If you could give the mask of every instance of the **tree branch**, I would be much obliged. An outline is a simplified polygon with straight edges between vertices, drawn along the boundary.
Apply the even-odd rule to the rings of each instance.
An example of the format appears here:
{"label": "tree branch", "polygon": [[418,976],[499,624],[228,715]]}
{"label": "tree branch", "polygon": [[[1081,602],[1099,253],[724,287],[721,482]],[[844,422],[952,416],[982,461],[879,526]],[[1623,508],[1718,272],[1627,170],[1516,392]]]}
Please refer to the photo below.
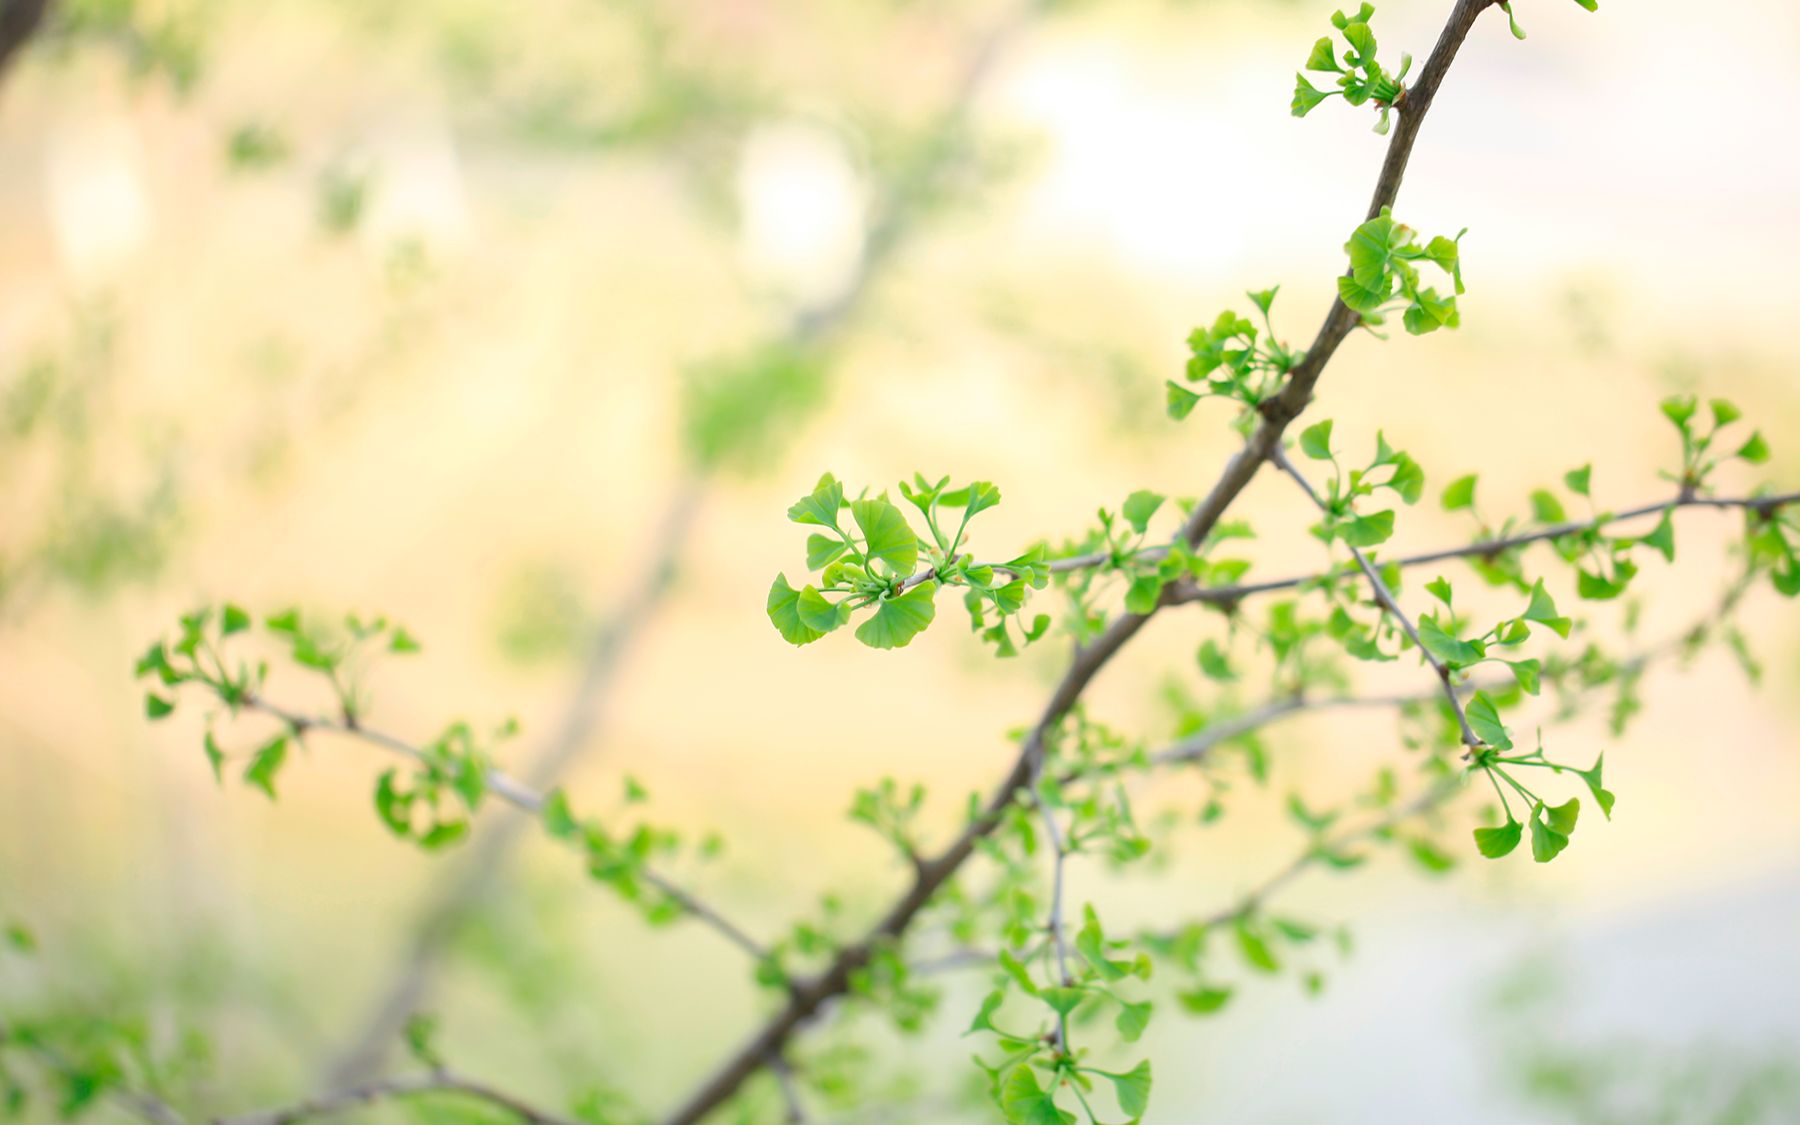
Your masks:
{"label": "tree branch", "polygon": [[[258,696],[252,695],[242,701],[241,705],[280,720],[299,736],[311,731],[320,730],[352,737],[424,764],[430,761],[428,755],[413,744],[377,729],[336,719],[298,714]],[[638,873],[646,882],[679,906],[686,913],[711,927],[754,959],[761,961],[768,957],[767,949],[715,909],[652,869],[640,868]],[[546,799],[543,794],[499,770],[489,768],[483,774],[487,789],[506,802],[533,816],[541,813]]]}
{"label": "tree branch", "polygon": [[[1026,738],[1015,763],[991,795],[983,810],[938,857],[921,862],[915,880],[861,940],[842,948],[822,976],[798,985],[784,1006],[667,1118],[667,1125],[694,1125],[724,1103],[830,1000],[848,990],[852,972],[866,964],[875,949],[902,936],[922,909],[972,854],[978,841],[992,832],[1041,762],[1049,733],[1074,706],[1094,678],[1139,631],[1150,615],[1124,614],[1088,646],[1079,650]],[[1202,543],[1280,441],[1284,428],[1303,411],[1327,362],[1359,318],[1335,297],[1311,350],[1294,369],[1282,391],[1263,405],[1261,424],[1184,526],[1182,539],[1191,545]],[[1425,115],[1453,59],[1477,17],[1494,0],[1457,0],[1448,22],[1421,73],[1418,83],[1397,108],[1401,120],[1394,133],[1370,209],[1370,218],[1396,199],[1401,177]]]}
{"label": "tree branch", "polygon": [[[1379,605],[1399,623],[1408,638],[1435,673],[1458,724],[1463,744],[1472,752],[1486,745],[1471,726],[1448,667],[1425,646],[1413,621],[1399,606],[1395,596],[1360,549],[1346,542],[1346,547],[1369,583]],[[1292,478],[1321,512],[1329,515],[1330,508],[1282,449],[1277,448],[1270,458],[1279,468]]]}
{"label": "tree branch", "polygon": [[435,1094],[457,1095],[482,1102],[507,1112],[530,1125],[575,1125],[572,1121],[538,1109],[509,1094],[446,1070],[440,1069],[423,1074],[376,1080],[348,1087],[281,1108],[215,1119],[214,1125],[287,1125],[313,1118],[327,1116],[385,1101]]}
{"label": "tree branch", "polygon": [[50,6],[50,0],[0,0],[0,78],[4,77],[15,56],[36,32]]}

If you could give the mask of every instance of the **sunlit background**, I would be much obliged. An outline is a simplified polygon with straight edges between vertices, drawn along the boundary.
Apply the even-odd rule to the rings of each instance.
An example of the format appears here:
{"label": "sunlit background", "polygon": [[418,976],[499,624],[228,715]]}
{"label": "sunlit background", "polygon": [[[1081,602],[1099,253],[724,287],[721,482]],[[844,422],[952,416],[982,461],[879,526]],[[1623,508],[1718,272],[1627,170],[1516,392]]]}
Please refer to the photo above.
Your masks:
{"label": "sunlit background", "polygon": [[[1294,72],[1331,11],[1313,2],[1128,0],[1028,10],[989,0],[439,0],[409,3],[70,0],[6,71],[0,90],[0,924],[28,925],[40,951],[0,960],[0,1016],[65,1009],[139,1020],[165,1055],[202,1031],[210,1060],[176,1094],[210,1113],[276,1104],[315,1089],[352,1048],[468,847],[430,856],[390,836],[370,808],[377,752],[321,738],[283,772],[278,803],[207,768],[201,706],[149,725],[131,663],[194,604],[388,613],[425,644],[372,670],[373,723],[423,741],[455,719],[522,726],[500,759],[523,763],[573,721],[567,789],[603,811],[632,776],[656,821],[726,841],[722,860],[680,874],[761,937],[835,893],[862,920],[905,884],[890,849],[844,815],[854,790],[887,775],[930,784],[934,832],[1004,772],[1067,654],[1061,639],[997,662],[946,598],[935,626],[904,652],[783,644],[763,612],[773,574],[799,575],[805,540],[783,512],[824,471],[879,488],[917,471],[996,481],[1006,500],[977,525],[981,552],[1077,535],[1134,488],[1200,494],[1238,442],[1219,403],[1177,425],[1162,410],[1191,328],[1277,283],[1276,329],[1296,347],[1312,339],[1384,151],[1369,114],[1331,102],[1303,122],[1288,115]],[[1617,741],[1598,710],[1545,736],[1580,763],[1603,751],[1619,805],[1551,866],[1474,857],[1472,797],[1435,827],[1457,868],[1435,876],[1390,849],[1353,872],[1311,872],[1283,893],[1281,912],[1354,934],[1353,952],[1309,951],[1277,977],[1219,964],[1238,992],[1219,1015],[1191,1019],[1167,1002],[1146,1039],[1158,1076],[1149,1122],[1800,1121],[1800,616],[1763,584],[1740,619],[1761,683],[1723,647],[1645,676],[1642,715]],[[1800,150],[1786,139],[1800,90],[1800,11],[1764,0],[1703,20],[1675,0],[1517,0],[1525,43],[1484,17],[1441,94],[1410,167],[1399,217],[1429,234],[1467,229],[1460,331],[1346,344],[1312,408],[1358,451],[1382,432],[1426,467],[1428,501],[1401,514],[1401,550],[1466,541],[1472,522],[1431,502],[1450,479],[1478,469],[1488,514],[1526,514],[1528,493],[1589,460],[1602,509],[1660,500],[1678,447],[1656,403],[1675,391],[1731,397],[1771,441],[1769,465],[1723,469],[1722,490],[1800,486]],[[737,952],[691,922],[653,930],[544,839],[525,838],[418,998],[458,1066],[559,1107],[597,1087],[665,1111],[746,1035],[769,1004]],[[1165,925],[1225,908],[1304,844],[1282,801],[1342,798],[1404,755],[1389,715],[1309,717],[1271,731],[1267,789],[1236,779],[1223,823],[1196,827],[1208,784],[1191,774],[1144,784],[1137,800],[1182,821],[1157,872],[1074,865],[1070,893],[1131,924]],[[984,1121],[963,1028],[983,989],[980,971],[945,978],[940,1014],[918,1040],[860,1023],[874,1105],[840,1111],[814,1094],[819,1121]],[[1192,659],[1216,614],[1167,612],[1091,692],[1091,712],[1154,745],[1174,732],[1173,696],[1216,696]],[[1735,515],[1683,513],[1677,565],[1650,564],[1632,591],[1646,639],[1679,631],[1730,581]],[[1258,576],[1323,566],[1304,499],[1267,473],[1244,496]],[[694,407],[709,386],[759,363],[790,407],[765,434],[738,434],[739,406]],[[1393,0],[1376,17],[1385,51],[1427,52],[1449,4]],[[309,706],[324,699],[300,672],[277,666],[274,686]],[[1391,691],[1428,686],[1406,661],[1368,680]],[[630,636],[596,662],[596,637],[626,609]],[[780,1120],[772,1089],[757,1088],[752,1120]]]}

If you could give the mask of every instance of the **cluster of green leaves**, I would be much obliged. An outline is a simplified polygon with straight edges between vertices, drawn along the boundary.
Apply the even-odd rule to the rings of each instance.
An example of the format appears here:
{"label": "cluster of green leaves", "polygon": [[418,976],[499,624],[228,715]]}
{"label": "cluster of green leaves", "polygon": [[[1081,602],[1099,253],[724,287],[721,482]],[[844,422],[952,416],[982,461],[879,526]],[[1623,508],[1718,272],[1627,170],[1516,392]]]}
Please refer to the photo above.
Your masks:
{"label": "cluster of green leaves", "polygon": [[[1005,656],[1043,636],[1050,623],[1047,615],[1038,615],[1028,626],[1019,619],[1030,590],[1048,583],[1043,549],[1037,547],[1005,563],[981,564],[963,549],[972,517],[1000,503],[1000,490],[986,481],[951,489],[947,477],[933,483],[920,476],[899,485],[903,498],[920,512],[929,534],[922,537],[886,494],[847,500],[842,484],[827,472],[812,492],[788,508],[790,521],[823,530],[808,537],[806,566],[820,575],[818,584],[795,589],[783,574],[776,577],[767,600],[767,614],[784,639],[797,646],[811,643],[847,624],[858,610],[873,609],[855,629],[856,638],[871,648],[902,648],[935,620],[935,595],[941,586],[963,587],[973,628]],[[951,512],[960,512],[952,532],[948,520]],[[842,513],[849,510],[849,529]]]}
{"label": "cluster of green leaves", "polygon": [[[206,689],[234,716],[259,696],[270,672],[268,661],[227,660],[227,641],[253,630],[255,623],[249,611],[227,602],[219,607],[205,607],[181,616],[175,638],[155,642],[136,663],[136,678],[153,682],[145,693],[145,715],[153,721],[166,719],[177,711],[178,689],[188,684]],[[264,633],[285,650],[292,662],[323,675],[331,686],[345,726],[355,727],[367,699],[359,677],[360,659],[371,647],[398,654],[416,653],[420,646],[408,631],[382,617],[346,616],[341,630],[317,629],[303,623],[298,610],[288,610],[264,619]],[[276,778],[287,760],[291,745],[305,730],[291,722],[250,751],[241,779],[274,799]],[[234,756],[222,749],[209,723],[202,747],[217,779],[222,782],[225,764]]]}
{"label": "cluster of green leaves", "polygon": [[1706,487],[1713,472],[1727,461],[1735,459],[1755,466],[1767,461],[1772,451],[1760,431],[1754,431],[1730,453],[1717,453],[1715,447],[1722,432],[1742,418],[1742,411],[1729,400],[1714,398],[1707,403],[1711,424],[1702,434],[1696,396],[1670,396],[1660,404],[1661,411],[1676,428],[1681,441],[1682,465],[1679,474],[1663,473],[1665,479],[1675,480],[1685,492],[1696,492]]}
{"label": "cluster of green leaves", "polygon": [[[1400,312],[1405,330],[1412,335],[1424,335],[1441,327],[1458,328],[1461,319],[1455,298],[1465,291],[1460,269],[1459,246],[1466,229],[1453,239],[1437,235],[1421,247],[1412,228],[1394,220],[1388,207],[1381,214],[1359,226],[1345,245],[1350,265],[1349,273],[1338,278],[1338,292],[1345,305],[1357,313],[1366,325],[1379,326],[1394,312]],[[1434,287],[1422,287],[1418,262],[1431,262],[1451,277],[1453,294],[1441,296]]]}
{"label": "cluster of green leaves", "polygon": [[1368,23],[1375,11],[1373,4],[1363,3],[1353,17],[1340,10],[1331,17],[1331,22],[1349,46],[1341,60],[1330,36],[1320,38],[1315,44],[1305,66],[1306,71],[1336,75],[1337,89],[1322,91],[1314,87],[1303,74],[1296,75],[1296,87],[1291,106],[1294,117],[1304,117],[1328,98],[1341,95],[1352,107],[1372,103],[1380,109],[1375,132],[1385,134],[1389,131],[1391,111],[1404,95],[1404,79],[1412,64],[1412,55],[1403,53],[1399,70],[1391,75],[1377,60],[1377,40]]}
{"label": "cluster of green leaves", "polygon": [[[1588,770],[1548,761],[1540,744],[1534,751],[1506,756],[1514,748],[1494,713],[1491,702],[1485,702],[1483,725],[1501,741],[1477,753],[1470,769],[1484,773],[1492,784],[1506,819],[1502,825],[1474,829],[1475,846],[1485,857],[1498,858],[1507,855],[1520,844],[1525,827],[1515,816],[1505,789],[1511,789],[1524,803],[1530,828],[1532,857],[1539,863],[1550,862],[1567,847],[1580,815],[1580,799],[1572,796],[1559,805],[1552,805],[1513,776],[1517,768],[1542,768],[1558,774],[1569,771],[1582,779],[1602,812],[1609,820],[1616,798],[1602,785],[1603,753]],[[1470,708],[1471,722],[1475,722],[1476,705],[1484,703],[1480,694]]]}
{"label": "cluster of green leaves", "polygon": [[619,807],[609,817],[577,816],[564,790],[556,789],[546,796],[539,816],[545,831],[552,838],[574,848],[582,857],[590,878],[610,888],[639,911],[653,925],[673,923],[691,910],[687,902],[650,871],[651,863],[690,854],[701,861],[713,861],[724,853],[723,838],[709,833],[692,846],[675,830],[628,818],[627,811],[648,804],[649,792],[629,775],[623,779]]}
{"label": "cluster of green leaves", "polygon": [[[481,748],[469,723],[457,721],[435,740],[421,748],[423,757],[406,777],[399,769],[384,770],[377,782],[375,805],[379,818],[397,837],[413,839],[428,852],[459,842],[469,832],[470,822],[486,795],[491,755]],[[517,732],[517,724],[510,722],[494,733],[497,741]]]}
{"label": "cluster of green leaves", "polygon": [[1276,339],[1271,320],[1271,308],[1279,286],[1247,294],[1264,321],[1262,331],[1250,320],[1229,310],[1222,312],[1210,327],[1195,328],[1187,340],[1191,355],[1186,366],[1186,380],[1199,386],[1198,391],[1170,380],[1167,384],[1167,408],[1170,418],[1184,420],[1204,396],[1224,397],[1248,408],[1239,418],[1247,423],[1253,410],[1278,391],[1289,373],[1300,361],[1305,353],[1292,350]]}
{"label": "cluster of green leaves", "polygon": [[1334,421],[1324,420],[1303,430],[1298,444],[1307,458],[1330,463],[1334,475],[1321,496],[1324,506],[1324,520],[1313,528],[1314,535],[1327,544],[1338,541],[1357,549],[1376,547],[1391,538],[1396,523],[1393,509],[1363,515],[1354,510],[1356,501],[1386,488],[1408,505],[1418,502],[1426,479],[1420,464],[1406,452],[1394,450],[1378,431],[1375,457],[1364,467],[1344,472],[1330,446]]}

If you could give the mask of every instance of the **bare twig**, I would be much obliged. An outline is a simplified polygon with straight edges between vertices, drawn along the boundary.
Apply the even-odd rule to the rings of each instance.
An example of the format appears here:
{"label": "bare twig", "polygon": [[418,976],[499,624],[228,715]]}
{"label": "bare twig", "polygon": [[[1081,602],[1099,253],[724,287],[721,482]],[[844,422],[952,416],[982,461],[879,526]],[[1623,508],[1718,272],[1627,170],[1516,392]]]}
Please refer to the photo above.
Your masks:
{"label": "bare twig", "polygon": [[[1471,726],[1448,666],[1426,647],[1410,617],[1401,609],[1395,597],[1360,548],[1346,543],[1347,549],[1366,578],[1377,601],[1384,610],[1396,620],[1440,681],[1442,691],[1456,718],[1464,745],[1472,752],[1486,745]],[[1278,448],[1271,454],[1271,460],[1284,472],[1292,478],[1321,512],[1329,514],[1329,506],[1282,450]]]}
{"label": "bare twig", "polygon": [[[921,863],[914,881],[861,940],[841,948],[828,968],[816,979],[797,984],[787,1003],[667,1118],[667,1125],[694,1125],[728,1100],[823,1007],[850,987],[851,974],[868,962],[875,949],[904,934],[919,913],[971,855],[978,841],[990,834],[1039,767],[1050,734],[1110,660],[1136,635],[1150,615],[1124,614],[1088,646],[1078,650],[1035,725],[1026,735],[1017,758],[982,810],[940,855]],[[1185,543],[1202,543],[1274,449],[1287,425],[1303,411],[1328,360],[1359,319],[1342,301],[1335,299],[1311,349],[1295,368],[1283,390],[1262,406],[1263,422],[1226,468],[1221,478],[1193,512],[1182,531]],[[1405,97],[1369,212],[1370,219],[1395,201],[1403,172],[1424,117],[1452,61],[1476,19],[1494,0],[1458,0],[1415,86]]]}
{"label": "bare twig", "polygon": [[809,1120],[792,1066],[785,1056],[778,1056],[770,1061],[770,1068],[775,1076],[786,1107],[785,1120],[790,1125],[798,1125]]}
{"label": "bare twig", "polygon": [[570,1120],[538,1109],[514,1096],[446,1070],[440,1069],[423,1074],[374,1080],[310,1098],[286,1107],[215,1119],[214,1125],[288,1125],[313,1118],[328,1116],[384,1101],[439,1094],[459,1096],[481,1102],[502,1110],[531,1125],[575,1125]]}
{"label": "bare twig", "polygon": [[[242,701],[242,707],[261,712],[281,721],[298,735],[313,731],[327,731],[358,739],[421,763],[430,762],[425,752],[410,742],[360,723],[353,725],[338,719],[300,714],[254,695]],[[767,949],[718,911],[654,870],[641,867],[638,873],[646,882],[679,906],[683,911],[709,926],[758,961],[767,959]],[[542,811],[546,799],[543,794],[500,770],[490,768],[484,771],[484,780],[489,791],[524,812],[535,815]]]}

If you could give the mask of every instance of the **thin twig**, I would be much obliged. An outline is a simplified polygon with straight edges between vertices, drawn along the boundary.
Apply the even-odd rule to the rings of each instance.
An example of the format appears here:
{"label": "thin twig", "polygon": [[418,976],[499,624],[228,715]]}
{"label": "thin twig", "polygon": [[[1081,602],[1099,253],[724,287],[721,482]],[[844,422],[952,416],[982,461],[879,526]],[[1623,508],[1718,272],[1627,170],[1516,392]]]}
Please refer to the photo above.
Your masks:
{"label": "thin twig", "polygon": [[575,1125],[572,1121],[538,1109],[514,1096],[446,1070],[440,1069],[423,1074],[382,1079],[351,1086],[280,1108],[214,1119],[214,1125],[288,1125],[308,1119],[336,1114],[383,1101],[435,1094],[452,1094],[483,1102],[507,1112],[530,1125]]}
{"label": "thin twig", "polygon": [[[303,715],[275,704],[260,696],[252,695],[240,703],[245,708],[258,711],[280,720],[298,735],[320,730],[355,738],[423,764],[431,762],[425,752],[410,742],[361,723],[351,724],[335,718]],[[657,872],[646,867],[637,871],[644,881],[674,902],[686,913],[710,926],[754,959],[761,961],[769,956],[767,949],[715,909]],[[546,799],[544,795],[500,770],[488,768],[483,775],[487,789],[516,808],[533,815],[541,813]]]}
{"label": "thin twig", "polygon": [[[867,963],[875,951],[900,937],[976,849],[977,843],[995,830],[1040,765],[1050,733],[1081,698],[1089,684],[1142,627],[1150,614],[1123,614],[1092,643],[1078,650],[1033,727],[1025,736],[1015,762],[979,812],[942,853],[921,863],[914,881],[861,939],[841,948],[820,977],[797,984],[787,1002],[709,1077],[666,1120],[666,1125],[694,1125],[727,1101],[804,1025],[850,987],[853,973]],[[1262,406],[1263,421],[1183,527],[1183,540],[1192,546],[1203,542],[1279,442],[1286,426],[1304,410],[1331,354],[1359,321],[1355,313],[1335,298],[1313,345],[1291,374],[1283,390]],[[1452,61],[1477,17],[1494,0],[1458,0],[1443,32],[1402,105],[1371,206],[1370,219],[1395,201],[1402,173],[1424,117]]]}
{"label": "thin twig", "polygon": [[[1374,595],[1381,607],[1399,623],[1406,635],[1435,673],[1459,726],[1463,744],[1472,752],[1485,746],[1485,742],[1473,731],[1448,666],[1426,647],[1413,621],[1400,607],[1396,599],[1364,553],[1359,548],[1346,542],[1346,546],[1357,565],[1367,579]],[[1270,457],[1273,463],[1295,481],[1319,510],[1329,516],[1330,508],[1282,449],[1277,448]]]}
{"label": "thin twig", "polygon": [[778,1056],[770,1061],[770,1067],[776,1078],[786,1108],[785,1121],[792,1125],[805,1122],[809,1120],[792,1066],[785,1056]]}

